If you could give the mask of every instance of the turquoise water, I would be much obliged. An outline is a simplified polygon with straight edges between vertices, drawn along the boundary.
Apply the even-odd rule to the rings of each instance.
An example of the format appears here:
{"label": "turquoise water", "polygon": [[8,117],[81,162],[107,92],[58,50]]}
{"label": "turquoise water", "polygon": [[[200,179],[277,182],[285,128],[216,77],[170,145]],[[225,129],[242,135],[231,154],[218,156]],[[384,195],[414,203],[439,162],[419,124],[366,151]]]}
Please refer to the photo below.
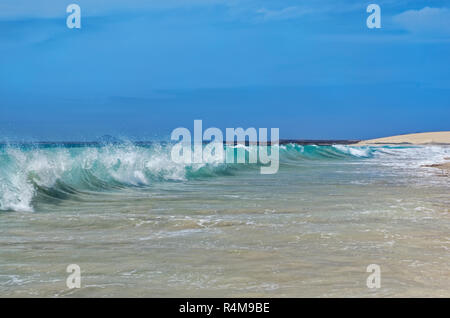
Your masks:
{"label": "turquoise water", "polygon": [[[450,194],[450,179],[440,170],[422,166],[445,161],[450,155],[450,148],[443,146],[407,147],[301,146],[293,144],[280,146],[280,167],[277,174],[261,175],[259,164],[227,164],[215,161],[203,164],[177,164],[170,160],[170,147],[162,144],[138,145],[129,143],[118,145],[93,145],[1,146],[0,154],[0,296],[269,296],[450,296]],[[82,288],[69,290],[66,286],[68,264],[79,264],[82,274]],[[382,285],[380,289],[368,289],[366,267],[372,263],[381,265]]]}

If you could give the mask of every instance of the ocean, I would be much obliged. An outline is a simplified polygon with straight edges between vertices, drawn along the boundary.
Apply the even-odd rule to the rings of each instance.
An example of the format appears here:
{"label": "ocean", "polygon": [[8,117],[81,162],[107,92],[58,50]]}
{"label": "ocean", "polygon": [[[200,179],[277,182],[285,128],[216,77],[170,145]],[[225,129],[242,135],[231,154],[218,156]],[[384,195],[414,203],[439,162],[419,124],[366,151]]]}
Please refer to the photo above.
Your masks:
{"label": "ocean", "polygon": [[[86,144],[0,145],[0,297],[92,297],[301,297],[450,296],[450,178],[442,171],[425,165],[440,163],[450,156],[450,146],[356,146],[336,145],[324,146],[289,144],[279,146],[280,158],[278,174],[260,174],[260,164],[228,164],[218,161],[187,165],[170,161],[170,145],[157,143],[145,144],[124,143],[120,144]],[[81,288],[68,289],[66,267],[75,263],[81,268]],[[367,266],[377,263],[381,270],[381,288],[367,288]]]}

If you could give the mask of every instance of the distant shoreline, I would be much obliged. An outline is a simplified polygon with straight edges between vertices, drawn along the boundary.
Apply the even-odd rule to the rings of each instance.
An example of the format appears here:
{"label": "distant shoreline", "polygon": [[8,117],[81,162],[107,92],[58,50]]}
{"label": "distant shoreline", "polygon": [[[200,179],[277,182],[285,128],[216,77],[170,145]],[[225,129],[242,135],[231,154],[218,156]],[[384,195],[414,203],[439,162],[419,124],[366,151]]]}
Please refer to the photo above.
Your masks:
{"label": "distant shoreline", "polygon": [[[0,145],[19,145],[30,146],[34,145],[47,146],[70,146],[74,147],[79,146],[98,146],[108,144],[121,144],[124,142],[98,142],[94,141],[86,142],[80,142],[72,141],[60,142],[42,141],[40,142],[11,142],[7,143],[3,142],[0,142]],[[279,141],[280,145],[292,144],[307,145],[349,145],[358,143],[361,140],[323,140],[293,139],[283,139]],[[132,143],[136,145],[151,145],[156,143],[163,144],[167,144],[172,143],[167,141],[133,141]],[[270,141],[266,143],[259,143],[264,145],[269,144],[270,146]],[[210,143],[209,141],[205,141],[202,143],[206,144]],[[232,144],[232,142],[224,142],[224,144]],[[246,145],[253,144],[257,143],[252,143],[246,142]],[[238,144],[235,141],[234,144]]]}
{"label": "distant shoreline", "polygon": [[[279,145],[293,144],[304,145],[317,145],[321,146],[336,145],[346,145],[361,146],[376,145],[380,146],[385,145],[450,145],[450,131],[443,131],[439,132],[432,132],[409,134],[385,137],[381,138],[365,140],[339,139],[279,139]],[[98,146],[108,144],[120,144],[125,142],[115,139],[114,140],[100,141],[89,141],[85,142],[75,141],[66,141],[54,142],[50,141],[30,142],[0,142],[0,146],[11,145],[19,145],[30,146],[34,145],[47,146],[56,146],[56,145],[73,147],[82,146]],[[177,142],[165,141],[132,141],[133,144],[138,145],[151,145],[155,143],[164,144],[176,143]],[[238,142],[230,142],[224,141],[224,144],[238,144]],[[270,145],[271,141],[263,143],[258,143],[261,145]],[[250,143],[247,140],[246,145],[257,145],[254,142]],[[208,144],[210,141],[203,141],[204,144]]]}

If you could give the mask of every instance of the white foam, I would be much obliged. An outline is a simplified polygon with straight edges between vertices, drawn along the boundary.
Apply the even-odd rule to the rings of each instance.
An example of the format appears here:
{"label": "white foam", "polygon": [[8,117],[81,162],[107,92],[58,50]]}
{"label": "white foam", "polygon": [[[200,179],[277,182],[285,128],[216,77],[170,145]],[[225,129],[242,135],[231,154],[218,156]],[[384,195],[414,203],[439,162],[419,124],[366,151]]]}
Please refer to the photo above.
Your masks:
{"label": "white foam", "polygon": [[349,154],[356,157],[369,157],[371,153],[371,149],[368,147],[364,147],[366,146],[361,147],[342,145],[334,145],[333,147],[341,152],[346,153],[344,154]]}

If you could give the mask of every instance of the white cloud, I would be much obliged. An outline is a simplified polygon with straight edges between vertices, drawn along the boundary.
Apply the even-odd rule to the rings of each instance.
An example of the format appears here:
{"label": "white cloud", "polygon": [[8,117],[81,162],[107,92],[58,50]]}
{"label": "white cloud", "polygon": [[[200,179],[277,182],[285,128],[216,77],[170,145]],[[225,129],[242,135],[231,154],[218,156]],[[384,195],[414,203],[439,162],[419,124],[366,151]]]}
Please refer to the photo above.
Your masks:
{"label": "white cloud", "polygon": [[[351,1],[349,0],[345,3],[339,3],[335,1],[325,0],[316,0],[315,2],[309,1],[303,1],[304,5],[297,5],[285,6],[282,8],[278,8],[268,9],[265,7],[256,11],[257,17],[260,21],[283,20],[293,19],[308,15],[318,15],[339,14],[351,12],[361,11],[365,10],[365,6],[359,1]],[[284,1],[272,1],[271,4],[279,4]],[[299,3],[300,1],[295,1],[295,3]]]}
{"label": "white cloud", "polygon": [[278,10],[269,10],[264,8],[257,10],[257,12],[263,20],[280,20],[296,18],[300,16],[314,12],[315,11],[310,8],[295,6],[290,6],[292,7],[288,7]]}
{"label": "white cloud", "polygon": [[446,8],[434,8],[426,7],[419,10],[408,10],[393,17],[393,22],[409,32],[421,35],[438,36],[450,36],[450,9]]}

